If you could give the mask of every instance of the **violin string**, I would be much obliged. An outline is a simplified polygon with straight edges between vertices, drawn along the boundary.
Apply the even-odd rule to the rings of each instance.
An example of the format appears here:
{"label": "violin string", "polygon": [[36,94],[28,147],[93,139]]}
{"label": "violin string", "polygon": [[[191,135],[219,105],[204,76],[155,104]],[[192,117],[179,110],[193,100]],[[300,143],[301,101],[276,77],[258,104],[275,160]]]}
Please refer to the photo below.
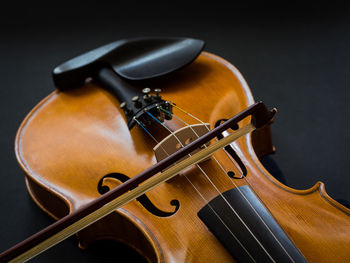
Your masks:
{"label": "violin string", "polygon": [[[263,245],[244,221],[239,215],[237,212],[228,201],[222,194],[217,187],[212,181],[199,164],[196,164],[197,167],[202,173],[220,196],[229,207],[236,216],[241,222],[256,241],[261,247],[267,255],[271,260],[271,261],[276,262],[269,253]],[[146,113],[162,126],[170,132],[183,148],[184,146],[181,141],[176,135],[176,134],[169,129],[165,124],[161,122],[149,112],[147,111]],[[189,157],[192,154],[188,154]]]}
{"label": "violin string", "polygon": [[[216,212],[214,208],[210,205],[208,201],[201,193],[197,188],[185,174],[184,175],[184,176],[186,179],[191,185],[197,193],[203,200],[205,204],[207,204],[209,208],[221,222],[224,226],[230,233],[233,237],[245,251],[252,260],[252,261],[256,263],[256,261],[253,257],[249,252],[239,240],[233,233],[223,220]],[[159,142],[155,138],[141,123],[135,116],[134,118],[133,118],[142,129],[155,141],[158,146],[159,144]],[[170,155],[164,148],[160,143],[160,146],[166,155],[168,156]]]}
{"label": "violin string", "polygon": [[[185,121],[179,117],[166,110],[161,107],[158,107],[159,109],[177,119],[181,122],[185,124],[186,126],[190,128],[197,138],[199,138],[200,137],[196,131],[194,130],[192,126]],[[223,172],[227,175],[227,172],[226,171],[219,162],[214,155],[212,157],[219,166]],[[244,176],[240,169],[235,162],[230,159],[230,160],[239,172],[240,172],[241,176],[239,179],[245,178],[244,177]],[[206,124],[198,119],[205,127],[209,132],[210,130]],[[204,143],[204,147],[207,148],[207,147]],[[237,186],[234,182],[235,187],[237,187]],[[230,176],[229,178],[231,179]]]}
{"label": "violin string", "polygon": [[[252,205],[251,203],[241,191],[237,185],[234,181],[229,175],[228,177],[232,183],[239,192],[244,198],[249,205],[253,210],[258,217],[283,250],[290,259],[292,262],[296,262],[294,260],[269,227],[263,219]],[[226,155],[236,168],[239,172],[241,175],[240,179],[243,178],[260,200],[261,200],[265,207],[267,207],[258,194],[254,189],[242,172],[241,169],[238,168],[236,163],[230,158],[229,154],[225,151],[224,151]],[[191,125],[190,125],[182,119],[161,107],[158,107],[164,112],[173,116],[177,119],[182,122],[192,130],[195,135],[199,138],[199,136],[197,132],[193,129]],[[210,130],[207,126],[203,121],[182,109],[176,105],[170,102],[167,103],[169,103],[187,115],[193,118],[201,123],[210,131]],[[215,157],[216,156],[212,156],[215,161],[226,175],[227,173],[223,166],[221,164]],[[204,147],[208,147],[205,145],[204,143]]]}
{"label": "violin string", "polygon": [[244,250],[251,259],[252,261],[256,263],[256,261],[253,257],[249,252],[239,240],[233,233],[220,216],[216,213],[215,209],[211,206],[209,202],[200,192],[189,179],[185,174],[185,176],[186,180],[190,183],[197,193],[203,200],[206,205],[208,205],[208,206],[215,215],[225,227],[234,238]]}
{"label": "violin string", "polygon": [[[136,117],[133,117],[133,118],[137,123],[150,137],[158,144],[158,142],[152,134],[142,125],[140,121],[138,121]],[[165,151],[165,150],[162,146],[161,144],[162,149]]]}

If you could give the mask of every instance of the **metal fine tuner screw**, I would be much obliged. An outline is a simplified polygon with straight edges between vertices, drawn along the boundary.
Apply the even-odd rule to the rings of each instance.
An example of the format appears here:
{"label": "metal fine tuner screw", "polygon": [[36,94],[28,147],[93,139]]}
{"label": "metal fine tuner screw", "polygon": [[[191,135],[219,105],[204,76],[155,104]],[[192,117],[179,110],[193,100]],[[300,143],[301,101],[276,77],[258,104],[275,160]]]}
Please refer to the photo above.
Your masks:
{"label": "metal fine tuner screw", "polygon": [[120,107],[123,111],[124,109],[124,112],[128,115],[132,113],[132,109],[131,111],[127,106],[126,102],[122,102],[120,105]]}
{"label": "metal fine tuner screw", "polygon": [[161,97],[160,93],[161,91],[161,89],[157,88],[158,89],[154,89],[155,94],[156,93],[155,97],[158,99],[162,98]]}
{"label": "metal fine tuner screw", "polygon": [[125,109],[127,105],[126,106],[126,102],[122,102],[120,105],[121,110],[122,109]]}
{"label": "metal fine tuner screw", "polygon": [[133,98],[132,96],[132,101],[134,104],[136,108],[140,108],[142,106],[142,102],[140,101],[138,96],[134,96]]}
{"label": "metal fine tuner screw", "polygon": [[151,101],[151,97],[150,95],[151,89],[147,87],[143,89],[142,92],[144,94],[143,98],[146,102],[150,102]]}

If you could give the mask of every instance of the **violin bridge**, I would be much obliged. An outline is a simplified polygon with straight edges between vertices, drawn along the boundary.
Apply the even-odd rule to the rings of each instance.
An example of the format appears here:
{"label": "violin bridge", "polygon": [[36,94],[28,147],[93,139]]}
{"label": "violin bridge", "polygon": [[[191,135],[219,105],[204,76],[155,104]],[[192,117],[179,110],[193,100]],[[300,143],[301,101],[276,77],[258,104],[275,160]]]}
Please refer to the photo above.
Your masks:
{"label": "violin bridge", "polygon": [[[153,148],[157,162],[162,160],[198,138],[202,136],[210,131],[210,126],[207,122],[206,124],[197,124],[189,125],[178,130],[169,135],[160,142]],[[191,153],[191,155],[199,151],[200,147]],[[184,157],[177,162],[173,164],[173,165],[181,161],[187,157]],[[205,159],[200,162],[210,159],[210,156]]]}

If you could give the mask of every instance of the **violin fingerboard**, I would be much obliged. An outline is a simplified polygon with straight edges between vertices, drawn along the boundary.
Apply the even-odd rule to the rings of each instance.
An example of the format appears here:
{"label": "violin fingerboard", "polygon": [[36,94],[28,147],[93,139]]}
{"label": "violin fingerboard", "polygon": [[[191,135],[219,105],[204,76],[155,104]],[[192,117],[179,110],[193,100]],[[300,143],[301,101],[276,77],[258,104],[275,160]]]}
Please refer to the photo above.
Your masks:
{"label": "violin fingerboard", "polygon": [[305,258],[274,219],[249,187],[247,185],[229,190],[218,196],[213,199],[198,212],[198,216],[215,236],[234,258],[240,262],[307,262]]}

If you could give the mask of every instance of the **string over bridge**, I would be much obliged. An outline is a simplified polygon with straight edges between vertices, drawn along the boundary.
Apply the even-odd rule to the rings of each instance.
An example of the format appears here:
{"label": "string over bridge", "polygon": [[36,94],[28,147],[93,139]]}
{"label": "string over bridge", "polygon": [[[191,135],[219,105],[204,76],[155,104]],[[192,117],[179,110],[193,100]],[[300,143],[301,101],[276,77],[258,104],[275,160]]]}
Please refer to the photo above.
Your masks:
{"label": "string over bridge", "polygon": [[[182,148],[182,145],[186,146],[199,137],[202,136],[210,131],[210,126],[208,122],[204,124],[195,124],[184,127],[180,129],[169,135],[160,142],[153,148],[157,162],[162,160]],[[195,153],[205,146],[202,145],[197,149],[192,152]],[[209,158],[207,158],[201,161],[209,160]],[[207,145],[210,143],[208,142],[205,144]],[[180,162],[183,158],[179,160]]]}
{"label": "string over bridge", "polygon": [[[79,231],[104,217],[123,205],[140,196],[151,189],[175,176],[191,165],[197,164],[215,152],[257,128],[259,128],[271,122],[277,110],[268,110],[261,101],[252,105],[232,118],[177,151],[156,164],[135,176],[81,208],[59,220],[32,236],[4,252],[0,256],[0,261],[24,262]],[[201,150],[195,154],[179,162],[179,160],[228,129],[247,116],[252,116],[252,122],[220,140]],[[174,162],[178,162],[176,165],[171,166]]]}

